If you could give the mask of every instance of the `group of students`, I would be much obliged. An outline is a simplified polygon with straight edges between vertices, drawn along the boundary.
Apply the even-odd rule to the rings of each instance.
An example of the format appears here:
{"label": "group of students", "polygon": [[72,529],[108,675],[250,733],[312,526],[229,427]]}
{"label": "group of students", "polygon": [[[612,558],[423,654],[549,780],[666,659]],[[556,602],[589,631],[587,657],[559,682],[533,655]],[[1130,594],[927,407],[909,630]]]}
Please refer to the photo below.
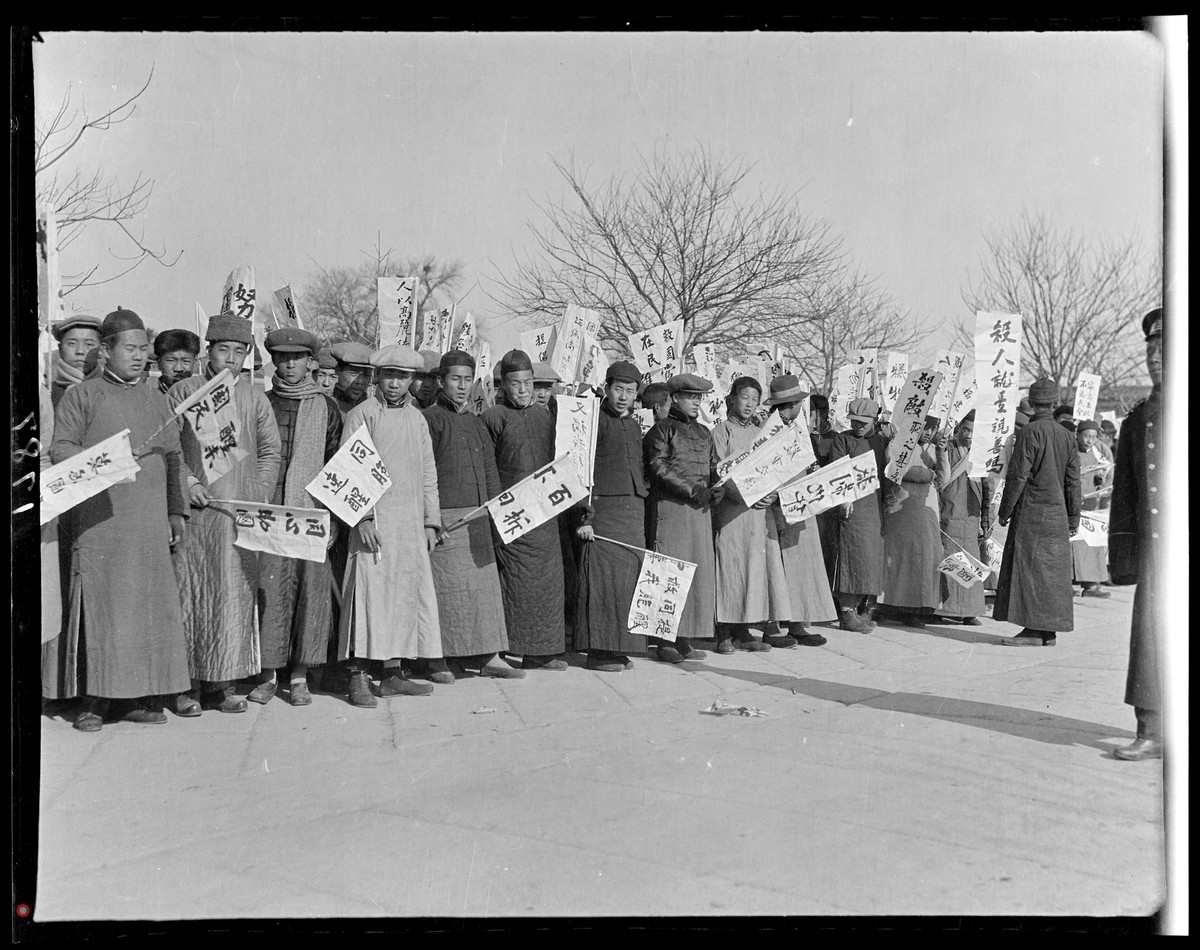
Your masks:
{"label": "group of students", "polygon": [[[641,389],[641,369],[623,360],[608,368],[597,428],[593,486],[588,499],[513,541],[502,544],[486,516],[446,529],[555,458],[555,376],[517,349],[500,360],[495,405],[476,416],[470,408],[476,361],[466,352],[420,353],[402,344],[377,350],[348,342],[323,350],[312,333],[292,327],[273,330],[264,341],[275,370],[267,393],[242,381],[232,388],[245,456],[212,484],[205,478],[201,445],[188,425],[172,422],[172,410],[226,367],[237,377],[254,346],[249,321],[225,313],[208,320],[203,361],[195,333],[167,330],[154,339],[159,386],[148,385],[149,341],[140,317],[120,307],[101,322],[84,316],[55,327],[60,344],[52,394],[42,393],[49,462],[59,462],[127,428],[141,467],[135,481],[118,484],[74,507],[43,532],[43,696],[76,700],[74,727],[93,732],[107,719],[164,723],[163,704],[185,718],[210,709],[234,714],[283,692],[294,706],[310,704],[309,673],[357,706],[376,706],[378,696],[425,694],[464,675],[522,679],[528,670],[566,670],[566,617],[589,669],[615,673],[632,667],[631,653],[677,664],[707,656],[692,640],[715,640],[717,654],[824,644],[805,624],[838,621],[844,630],[868,632],[881,609],[920,627],[933,612],[974,625],[984,610],[983,584],[961,589],[937,571],[938,561],[959,548],[977,552],[991,531],[989,482],[967,477],[973,413],[946,435],[929,419],[915,461],[898,485],[881,480],[891,430],[870,398],[850,402],[848,431],[829,432],[826,402],[789,375],[776,376],[765,393],[755,377],[738,377],[726,398],[727,418],[710,430],[697,417],[710,381],[687,373]],[[874,452],[883,489],[799,524],[788,524],[774,493],[747,507],[733,482],[717,479],[717,463],[750,447],[769,413],[791,426],[808,404],[816,465]],[[352,434],[364,424],[393,485],[353,529],[333,518],[323,563],[240,549],[228,501],[314,507],[305,488]],[[634,635],[627,625],[644,547],[697,565],[674,641]],[[645,436],[633,411],[638,400],[656,419]],[[75,365],[83,351],[100,355],[92,367]],[[244,698],[234,684],[248,679],[254,686]]]}

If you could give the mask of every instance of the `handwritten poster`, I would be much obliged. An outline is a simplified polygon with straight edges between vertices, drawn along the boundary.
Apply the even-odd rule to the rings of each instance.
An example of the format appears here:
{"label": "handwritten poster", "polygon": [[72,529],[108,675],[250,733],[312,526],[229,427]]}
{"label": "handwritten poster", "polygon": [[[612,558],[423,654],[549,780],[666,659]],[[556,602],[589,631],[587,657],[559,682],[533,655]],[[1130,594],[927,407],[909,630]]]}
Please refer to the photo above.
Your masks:
{"label": "handwritten poster", "polygon": [[392,486],[392,481],[370,436],[365,422],[343,442],[341,447],[306,488],[311,496],[324,504],[346,524],[354,527],[372,509],[379,499]]}
{"label": "handwritten poster", "polygon": [[416,346],[416,303],[418,278],[414,276],[404,277],[377,277],[378,322],[376,349],[394,345]]}
{"label": "handwritten poster", "polygon": [[627,618],[628,631],[633,634],[655,637],[671,642],[676,642],[681,618],[697,565],[659,553],[646,551]]}
{"label": "handwritten poster", "polygon": [[970,455],[971,463],[970,478],[1003,473],[1006,464],[1005,443],[1015,430],[1015,413],[1020,399],[1019,384],[1022,331],[1022,317],[1017,314],[977,312],[975,340],[976,417]]}

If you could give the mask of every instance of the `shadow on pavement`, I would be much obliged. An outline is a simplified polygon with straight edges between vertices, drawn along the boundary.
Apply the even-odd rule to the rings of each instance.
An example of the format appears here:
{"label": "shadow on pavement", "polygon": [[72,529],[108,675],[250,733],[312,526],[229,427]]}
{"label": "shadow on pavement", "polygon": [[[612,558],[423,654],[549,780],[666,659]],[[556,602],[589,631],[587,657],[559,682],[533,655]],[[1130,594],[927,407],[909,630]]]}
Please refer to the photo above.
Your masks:
{"label": "shadow on pavement", "polygon": [[1002,640],[1015,634],[1018,630],[1011,634],[990,634],[957,624],[952,627],[931,624],[923,628],[917,628],[906,625],[898,621],[888,621],[877,624],[880,628],[918,635],[926,635],[963,642],[978,644],[1000,645]]}
{"label": "shadow on pavement", "polygon": [[850,706],[856,705],[961,723],[989,730],[1056,745],[1085,745],[1104,752],[1111,752],[1114,738],[1134,739],[1134,732],[1102,724],[1061,716],[1051,713],[935,695],[890,691],[801,677],[728,669],[701,663],[696,666],[709,672],[755,684],[790,690],[797,694]]}

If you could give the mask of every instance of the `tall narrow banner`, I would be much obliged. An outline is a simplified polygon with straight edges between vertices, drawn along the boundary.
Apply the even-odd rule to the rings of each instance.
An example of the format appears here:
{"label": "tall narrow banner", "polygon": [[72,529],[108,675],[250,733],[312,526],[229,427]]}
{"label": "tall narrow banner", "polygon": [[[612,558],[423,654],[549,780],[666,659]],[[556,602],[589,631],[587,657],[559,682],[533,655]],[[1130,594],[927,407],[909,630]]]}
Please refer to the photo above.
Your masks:
{"label": "tall narrow banner", "polygon": [[39,300],[39,325],[48,328],[50,324],[56,323],[65,318],[61,289],[61,279],[56,210],[48,205],[43,207],[39,213],[39,224],[44,236],[38,253]]}
{"label": "tall narrow banner", "polygon": [[581,367],[578,374],[578,382],[592,386],[601,386],[605,384],[608,370],[610,363],[604,349],[595,337],[585,334],[583,356],[581,360]]}
{"label": "tall narrow banner", "polygon": [[633,410],[634,416],[638,421],[643,439],[655,423],[653,410],[646,408],[637,408]]}
{"label": "tall narrow banner", "polygon": [[[268,358],[265,345],[266,327],[262,318],[256,294],[256,273],[253,265],[244,265],[232,271],[228,276],[223,287],[221,305],[219,313],[229,313],[249,321],[255,346],[264,361]],[[251,380],[254,376],[254,348],[251,348]],[[264,374],[264,387],[269,390],[269,377]]]}
{"label": "tall narrow banner", "polygon": [[372,509],[379,499],[392,486],[392,481],[370,436],[364,422],[344,443],[318,474],[305,488],[311,496],[324,504],[347,525],[354,527]]}
{"label": "tall narrow banner", "polygon": [[628,631],[632,634],[655,637],[671,642],[676,642],[680,622],[697,565],[648,550],[644,556],[627,619]]}
{"label": "tall narrow banner", "polygon": [[976,386],[975,367],[973,361],[968,360],[964,364],[958,380],[958,386],[944,421],[944,428],[952,429],[975,407],[976,393]]}
{"label": "tall narrow banner", "polygon": [[845,456],[780,488],[779,501],[786,522],[796,524],[841,504],[853,502],[878,490],[880,483],[874,452],[855,457]]}
{"label": "tall narrow banner", "polygon": [[691,356],[696,374],[706,379],[715,380],[717,373],[717,367],[715,351],[715,345],[710,343],[700,343],[693,346],[691,350]]}
{"label": "tall narrow banner", "polygon": [[1093,421],[1095,416],[1101,380],[1099,375],[1081,372],[1076,383],[1076,391],[1074,405],[1074,418],[1078,421]]}
{"label": "tall narrow banner", "polygon": [[848,408],[850,402],[856,399],[861,377],[861,367],[851,363],[840,366],[835,376],[833,388],[829,397],[829,413],[830,423],[834,432],[839,432],[849,427]]}
{"label": "tall narrow banner", "polygon": [[927,413],[944,422],[954,397],[962,369],[967,357],[963,353],[947,349],[941,349],[933,369],[942,375],[942,383]]}
{"label": "tall narrow banner", "polygon": [[655,381],[667,381],[673,376],[681,374],[683,365],[684,321],[681,319],[652,327],[627,335],[627,341],[634,361],[643,372],[643,384]]}
{"label": "tall narrow banner", "polygon": [[728,479],[736,485],[743,501],[748,507],[800,476],[816,461],[810,437],[806,428],[800,425],[789,425],[772,438],[748,459],[734,467],[728,474]]}
{"label": "tall narrow banner", "polygon": [[575,466],[585,487],[590,491],[594,483],[594,469],[598,423],[601,400],[594,397],[577,397],[562,395],[556,397],[558,409],[555,438],[555,456],[568,455]]}
{"label": "tall narrow banner", "polygon": [[550,464],[526,477],[495,498],[485,503],[503,543],[508,543],[524,535],[575,504],[587,494],[581,475],[568,454],[562,454]]}
{"label": "tall narrow banner", "polygon": [[120,432],[41,472],[40,509],[40,523],[44,525],[57,516],[115,484],[134,480],[141,468],[133,457],[129,439],[129,429]]}
{"label": "tall narrow banner", "polygon": [[439,335],[437,351],[441,354],[450,350],[452,345],[456,308],[452,306],[441,309],[438,314],[438,321]]}
{"label": "tall narrow banner", "polygon": [[300,508],[232,500],[215,503],[216,508],[233,510],[236,536],[234,542],[235,546],[248,550],[323,563],[326,557],[330,512],[325,509]]}
{"label": "tall narrow banner", "polygon": [[878,355],[878,348],[865,348],[856,350],[854,354],[854,361],[860,368],[859,384],[856,398],[867,398],[879,404],[876,370]]}
{"label": "tall narrow banner", "polygon": [[727,410],[725,399],[729,390],[727,384],[719,378],[704,377],[713,383],[713,389],[706,393],[702,394],[698,415],[698,421],[710,430],[727,417]]}
{"label": "tall narrow banner", "polygon": [[887,448],[887,462],[883,473],[885,478],[898,483],[912,463],[919,437],[930,409],[943,382],[942,374],[929,370],[916,370],[911,372],[895,405],[892,420],[896,433]]}
{"label": "tall narrow banner", "polygon": [[290,285],[286,285],[274,291],[273,297],[277,304],[276,309],[277,319],[283,321],[280,325],[288,325],[303,330],[303,325]]}
{"label": "tall narrow banner", "polygon": [[530,357],[531,361],[547,363],[555,341],[556,329],[554,325],[549,325],[537,329],[520,332],[521,348]]}
{"label": "tall narrow banner", "polygon": [[584,353],[586,335],[598,340],[600,334],[601,318],[597,312],[574,304],[568,304],[557,326],[556,339],[550,355],[549,366],[566,384],[578,381]]}
{"label": "tall narrow banner", "polygon": [[207,328],[207,322],[208,318],[199,302],[195,302],[195,308],[194,315],[196,326],[196,333],[200,340],[204,341]]}
{"label": "tall narrow banner", "polygon": [[970,587],[985,580],[990,572],[989,567],[964,551],[958,551],[944,558],[938,565],[938,570],[963,587]]}
{"label": "tall narrow banner", "polygon": [[878,402],[882,410],[893,412],[895,403],[908,377],[910,363],[908,354],[897,351],[880,350],[877,365],[877,376],[879,388],[879,397]]}
{"label": "tall narrow banner", "polygon": [[477,343],[476,364],[476,373],[469,397],[469,402],[471,410],[474,414],[478,415],[495,404],[495,387],[493,375],[493,361],[491,347],[488,341],[480,339]]}
{"label": "tall narrow banner", "polygon": [[175,407],[174,412],[185,419],[202,450],[203,472],[207,484],[211,485],[231,469],[236,462],[247,455],[247,449],[241,445],[239,421],[232,393],[237,380],[227,367]]}
{"label": "tall narrow banner", "polygon": [[1019,382],[1022,339],[1022,320],[1021,315],[978,311],[975,338],[976,395],[974,434],[969,456],[971,460],[970,478],[1003,473],[1006,467],[1005,442],[1015,429],[1015,412],[1020,399]]}
{"label": "tall narrow banner", "polygon": [[417,348],[421,350],[437,350],[440,342],[439,317],[437,310],[426,310],[421,315],[420,323],[421,329],[419,343]]}
{"label": "tall narrow banner", "polygon": [[455,340],[453,348],[475,355],[473,351],[478,341],[478,330],[476,318],[468,311]]}
{"label": "tall narrow banner", "polygon": [[376,341],[376,349],[399,344],[409,345],[415,348],[417,277],[377,277],[378,319]]}

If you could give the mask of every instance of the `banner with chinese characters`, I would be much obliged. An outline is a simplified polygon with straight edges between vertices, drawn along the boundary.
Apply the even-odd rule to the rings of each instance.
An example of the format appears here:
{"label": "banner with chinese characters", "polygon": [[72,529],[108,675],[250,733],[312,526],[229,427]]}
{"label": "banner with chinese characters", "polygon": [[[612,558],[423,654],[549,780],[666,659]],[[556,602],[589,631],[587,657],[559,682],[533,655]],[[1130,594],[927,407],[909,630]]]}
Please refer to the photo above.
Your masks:
{"label": "banner with chinese characters", "polygon": [[493,361],[491,347],[488,341],[480,339],[477,343],[476,364],[476,371],[469,397],[471,411],[478,415],[495,404],[495,385],[493,375]]}
{"label": "banner with chinese characters", "polygon": [[943,573],[963,587],[969,587],[984,581],[988,576],[990,572],[988,567],[964,551],[958,551],[944,558],[938,565],[938,570]]}
{"label": "banner with chinese characters", "polygon": [[581,365],[578,375],[578,382],[592,386],[601,386],[605,384],[610,362],[603,348],[596,338],[589,334],[584,336],[584,347]]}
{"label": "banner with chinese characters", "polygon": [[870,495],[879,488],[879,477],[874,452],[869,452],[857,457],[844,456],[811,474],[796,480],[780,489],[779,498],[781,509],[788,524],[795,524],[842,504],[849,503]]}
{"label": "banner with chinese characters", "polygon": [[859,383],[856,398],[867,398],[879,404],[876,370],[878,355],[878,348],[867,348],[855,350],[853,362],[860,367]]}
{"label": "banner with chinese characters", "polygon": [[[265,337],[273,322],[261,312],[256,295],[256,273],[253,265],[243,265],[230,272],[223,287],[220,313],[229,313],[249,321],[255,346],[264,362],[270,359],[265,346]],[[255,357],[252,346],[248,361],[252,380],[255,374],[254,366]],[[271,391],[270,373],[263,373],[264,389]]]}
{"label": "banner with chinese characters", "polygon": [[1074,405],[1074,417],[1077,422],[1094,420],[1098,399],[1101,379],[1099,375],[1081,372],[1076,383],[1076,391]]}
{"label": "banner with chinese characters", "polygon": [[976,416],[970,455],[971,462],[970,477],[981,477],[993,474],[1002,474],[1006,465],[1005,442],[1015,430],[1015,414],[1020,398],[1019,383],[1022,336],[1022,317],[1017,314],[978,311],[975,336]]}
{"label": "banner with chinese characters", "polygon": [[286,285],[272,293],[275,304],[274,310],[277,326],[290,326],[303,329],[303,325],[298,310],[290,285]]}
{"label": "banner with chinese characters", "polygon": [[133,457],[129,437],[130,430],[126,429],[41,472],[40,511],[40,523],[44,525],[57,516],[115,484],[134,480],[141,468]]}
{"label": "banner with chinese characters", "polygon": [[438,350],[440,341],[439,322],[439,313],[435,310],[426,310],[421,315],[420,323],[421,329],[418,350]]}
{"label": "banner with chinese characters", "polygon": [[898,351],[880,350],[877,362],[877,375],[879,387],[879,397],[877,401],[882,409],[891,413],[907,378],[909,371],[909,355]]}
{"label": "banner with chinese characters", "polygon": [[174,412],[186,420],[202,451],[203,473],[206,484],[211,485],[231,469],[235,463],[247,455],[247,450],[241,445],[240,426],[232,393],[237,380],[227,367],[174,408]]}
{"label": "banner with chinese characters", "polygon": [[936,417],[943,424],[954,397],[960,374],[967,357],[963,353],[943,348],[938,354],[933,370],[941,374],[942,382],[929,407],[928,414]]}
{"label": "banner with chinese characters", "polygon": [[769,416],[765,425],[760,429],[759,433],[750,447],[734,455],[729,456],[719,461],[716,471],[718,483],[723,482],[729,477],[733,470],[743,463],[748,461],[774,437],[788,427],[776,413]]}
{"label": "banner with chinese characters", "polygon": [[378,322],[375,349],[400,344],[416,347],[416,302],[418,278],[414,276],[404,277],[377,277]]}
{"label": "banner with chinese characters", "polygon": [[1094,510],[1081,513],[1079,530],[1072,540],[1082,540],[1090,547],[1108,547],[1108,511],[1098,510]]}
{"label": "banner with chinese characters", "polygon": [[943,382],[943,376],[938,372],[927,370],[916,370],[910,373],[895,405],[891,421],[897,432],[887,447],[887,462],[883,473],[885,478],[898,483],[912,463],[918,441],[931,406]]}
{"label": "banner with chinese characters", "polygon": [[323,503],[346,524],[353,527],[371,510],[379,499],[392,486],[392,481],[367,430],[364,422],[343,444],[306,489],[313,498]]}
{"label": "banner with chinese characters", "polygon": [[222,501],[215,504],[217,508],[233,511],[236,531],[235,546],[248,550],[313,561],[320,563],[325,561],[330,525],[330,512],[324,509],[295,508],[234,500]]}
{"label": "banner with chinese characters", "polygon": [[849,428],[848,408],[850,402],[856,399],[862,376],[861,367],[851,363],[842,365],[836,372],[833,387],[829,397],[829,418],[833,432],[839,432]]}
{"label": "banner with chinese characters", "polygon": [[453,348],[474,355],[474,349],[478,341],[478,328],[476,318],[468,311],[455,340]]}
{"label": "banner with chinese characters", "polygon": [[[727,477],[737,488],[742,500],[748,507],[802,475],[804,471],[816,461],[811,441],[806,427],[799,423],[785,427],[765,443],[747,459],[731,469]],[[777,418],[777,414],[769,418]]]}
{"label": "banner with chinese characters", "polygon": [[950,407],[944,420],[943,428],[953,429],[975,406],[976,396],[976,387],[975,368],[972,360],[965,361],[959,376],[957,389],[951,402]]}
{"label": "banner with chinese characters", "polygon": [[526,534],[575,504],[587,495],[587,489],[579,472],[568,454],[562,454],[550,464],[521,480],[495,498],[485,503],[503,543],[508,543]]}
{"label": "banner with chinese characters", "polygon": [[436,350],[440,355],[450,350],[454,336],[453,332],[456,308],[452,306],[438,310],[438,337]]}
{"label": "banner with chinese characters", "polygon": [[585,337],[600,338],[601,316],[595,311],[573,304],[568,304],[557,327],[555,342],[548,362],[551,368],[564,382],[569,384],[578,381],[586,344]]}
{"label": "banner with chinese characters", "polygon": [[989,573],[994,573],[998,574],[1002,565],[1003,557],[1003,546],[990,537],[986,539],[985,546],[987,557],[987,566]]}
{"label": "banner with chinese characters", "polygon": [[669,557],[663,554],[646,551],[627,618],[628,631],[633,634],[655,637],[671,642],[677,639],[679,624],[697,565],[693,563]]}
{"label": "banner with chinese characters", "polygon": [[593,478],[598,422],[601,400],[592,396],[576,397],[563,395],[556,397],[558,408],[555,438],[555,455],[569,455],[577,469],[586,488],[590,490],[594,482]]}
{"label": "banner with chinese characters", "polygon": [[643,439],[655,423],[653,410],[648,408],[634,408],[633,413],[639,424]]}
{"label": "banner with chinese characters", "polygon": [[727,418],[727,409],[725,401],[728,390],[727,384],[719,378],[703,377],[713,383],[713,389],[702,395],[698,413],[698,421],[711,430],[719,423]]}
{"label": "banner with chinese characters", "polygon": [[683,363],[684,321],[682,319],[651,327],[628,335],[627,340],[634,361],[643,372],[643,384],[658,381],[666,382],[673,376],[682,374]]}
{"label": "banner with chinese characters", "polygon": [[700,343],[693,346],[691,350],[691,356],[696,374],[706,379],[715,380],[717,372],[717,365],[715,351],[715,345],[710,343]]}
{"label": "banner with chinese characters", "polygon": [[520,332],[521,348],[529,357],[531,361],[547,363],[555,341],[556,329],[552,324],[538,329]]}

